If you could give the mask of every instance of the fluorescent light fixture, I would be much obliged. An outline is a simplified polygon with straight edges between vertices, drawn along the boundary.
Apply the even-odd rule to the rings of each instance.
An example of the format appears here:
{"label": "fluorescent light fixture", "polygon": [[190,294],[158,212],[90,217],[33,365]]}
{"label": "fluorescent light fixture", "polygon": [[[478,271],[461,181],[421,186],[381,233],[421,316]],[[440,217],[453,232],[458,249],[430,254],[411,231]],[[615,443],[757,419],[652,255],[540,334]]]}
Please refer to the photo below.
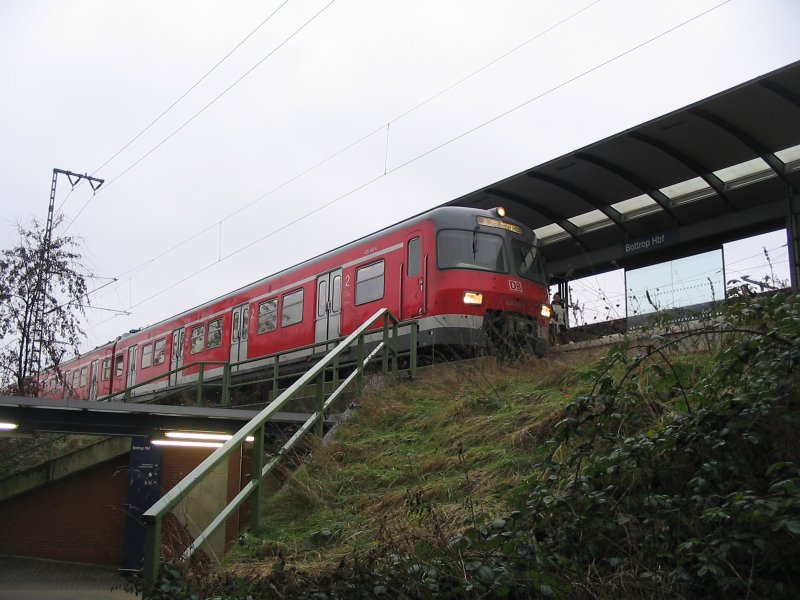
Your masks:
{"label": "fluorescent light fixture", "polygon": [[214,448],[218,448],[222,446],[224,442],[218,442],[190,440],[151,440],[151,444],[158,446],[190,447]]}
{"label": "fluorescent light fixture", "polygon": [[0,422],[0,431],[8,431],[15,430],[18,428],[18,424],[14,423],[6,422]]}
{"label": "fluorescent light fixture", "polygon": [[[190,432],[170,431],[165,433],[165,437],[170,438],[188,440],[223,442],[231,439],[232,435],[228,434],[197,432]],[[254,436],[247,436],[245,441],[252,442],[255,440]]]}

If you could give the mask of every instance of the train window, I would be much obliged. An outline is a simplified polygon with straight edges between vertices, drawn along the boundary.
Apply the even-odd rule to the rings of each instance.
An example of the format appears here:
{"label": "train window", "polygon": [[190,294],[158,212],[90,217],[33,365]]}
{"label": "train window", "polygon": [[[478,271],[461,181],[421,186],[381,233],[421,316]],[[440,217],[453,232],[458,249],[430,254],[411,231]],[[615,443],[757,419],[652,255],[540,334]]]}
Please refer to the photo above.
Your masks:
{"label": "train window", "polygon": [[101,378],[103,381],[111,379],[110,378],[111,364],[111,360],[107,358],[103,360],[102,365],[102,373]]}
{"label": "train window", "polygon": [[275,330],[277,327],[277,297],[263,302],[259,305],[258,316],[258,327],[257,332],[260,334]]}
{"label": "train window", "polygon": [[243,307],[242,311],[241,340],[246,340],[248,336],[249,322],[249,305]]}
{"label": "train window", "polygon": [[80,386],[82,387],[86,385],[87,385],[87,367],[82,367],[80,370]]}
{"label": "train window", "polygon": [[123,370],[124,354],[121,354],[115,357],[115,376],[117,377],[122,376]]}
{"label": "train window", "polygon": [[204,350],[204,326],[200,325],[192,329],[190,344],[190,353],[193,354],[198,353]]}
{"label": "train window", "polygon": [[381,261],[362,267],[356,270],[356,291],[355,304],[358,305],[374,301],[382,298],[384,294],[384,261]]}
{"label": "train window", "polygon": [[213,348],[221,346],[222,336],[222,319],[219,318],[208,323],[208,327],[207,348]]}
{"label": "train window", "polygon": [[154,348],[153,359],[153,364],[158,365],[165,363],[165,353],[166,339],[162,339],[155,342]]}
{"label": "train window", "polygon": [[322,317],[326,315],[327,309],[328,292],[327,291],[328,284],[327,279],[321,279],[318,284],[317,305],[318,317]]}
{"label": "train window", "polygon": [[336,313],[340,312],[341,306],[341,275],[337,275],[333,277],[332,288],[332,311]]}
{"label": "train window", "polygon": [[545,283],[546,279],[543,260],[538,248],[533,245],[514,239],[512,242],[512,251],[514,258],[517,274],[521,277]]}
{"label": "train window", "polygon": [[148,368],[152,365],[153,359],[153,344],[147,344],[143,346],[142,352],[141,367],[143,369]]}
{"label": "train window", "polygon": [[415,276],[419,274],[421,270],[421,241],[419,237],[411,239],[408,243],[407,256],[407,276]]}
{"label": "train window", "polygon": [[236,309],[233,313],[232,328],[232,342],[239,342],[240,320],[240,311]]}
{"label": "train window", "polygon": [[80,373],[78,369],[76,369],[73,373],[72,384],[72,388],[74,389],[79,387],[80,383]]}
{"label": "train window", "polygon": [[437,236],[437,263],[440,269],[458,268],[480,270],[502,273],[508,273],[508,266],[504,250],[503,237],[473,230],[441,230]]}
{"label": "train window", "polygon": [[303,303],[303,289],[302,289],[283,295],[283,304],[281,324],[284,327],[298,323],[302,321]]}

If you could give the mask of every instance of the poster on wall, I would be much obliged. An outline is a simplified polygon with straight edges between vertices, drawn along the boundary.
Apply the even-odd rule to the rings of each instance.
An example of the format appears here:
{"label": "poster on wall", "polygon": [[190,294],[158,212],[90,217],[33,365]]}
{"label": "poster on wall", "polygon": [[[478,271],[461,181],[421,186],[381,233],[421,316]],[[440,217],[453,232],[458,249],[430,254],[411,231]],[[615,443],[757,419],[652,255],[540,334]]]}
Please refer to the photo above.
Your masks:
{"label": "poster on wall", "polygon": [[137,436],[132,438],[129,469],[128,473],[129,477],[128,496],[126,507],[126,521],[124,542],[123,565],[123,570],[138,570],[142,568],[145,530],[141,515],[161,497],[160,479],[162,463],[162,449],[152,444],[148,437]]}

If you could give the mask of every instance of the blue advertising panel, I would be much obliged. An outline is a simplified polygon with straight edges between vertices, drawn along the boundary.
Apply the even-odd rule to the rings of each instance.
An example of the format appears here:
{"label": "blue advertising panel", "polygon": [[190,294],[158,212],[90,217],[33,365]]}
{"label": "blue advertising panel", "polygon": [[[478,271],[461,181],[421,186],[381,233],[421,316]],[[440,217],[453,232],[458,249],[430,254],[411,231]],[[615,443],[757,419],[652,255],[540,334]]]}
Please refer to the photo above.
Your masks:
{"label": "blue advertising panel", "polygon": [[162,462],[162,449],[152,444],[148,437],[132,437],[129,470],[129,482],[123,558],[123,569],[130,570],[138,570],[142,567],[145,530],[142,518],[143,513],[161,497],[160,477]]}

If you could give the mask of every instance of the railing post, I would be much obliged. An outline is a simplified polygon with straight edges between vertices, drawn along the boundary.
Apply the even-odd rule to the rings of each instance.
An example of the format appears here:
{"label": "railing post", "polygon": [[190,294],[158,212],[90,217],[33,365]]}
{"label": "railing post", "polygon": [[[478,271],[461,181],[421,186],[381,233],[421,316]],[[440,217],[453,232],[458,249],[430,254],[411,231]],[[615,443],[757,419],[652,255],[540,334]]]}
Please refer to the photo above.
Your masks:
{"label": "railing post", "polygon": [[357,346],[358,350],[357,365],[357,381],[359,385],[363,384],[364,358],[364,337],[363,333],[358,336],[358,341]]}
{"label": "railing post", "polygon": [[130,402],[131,400],[131,389],[128,387],[126,387],[124,393],[124,401],[126,402]]}
{"label": "railing post", "polygon": [[409,374],[412,378],[416,377],[418,344],[418,332],[419,326],[418,322],[415,321],[411,323],[410,342],[409,367]]}
{"label": "railing post", "polygon": [[399,352],[398,335],[398,325],[396,320],[392,320],[392,372],[397,374],[398,370],[398,356]]}
{"label": "railing post", "polygon": [[250,528],[253,532],[258,529],[260,514],[261,482],[261,473],[263,466],[264,438],[264,427],[263,425],[254,432],[255,439],[252,447],[251,470],[251,480],[254,484],[254,489],[250,497]]}
{"label": "railing post", "polygon": [[278,397],[279,383],[279,356],[275,354],[273,361],[273,381],[272,392],[273,390],[272,400]]}
{"label": "railing post", "polygon": [[333,368],[332,379],[332,390],[334,391],[338,388],[339,382],[339,368],[340,358],[338,354],[334,358],[333,365],[332,370]]}
{"label": "railing post", "polygon": [[230,406],[230,397],[231,367],[229,362],[223,366],[222,394],[221,402],[223,406]]}
{"label": "railing post", "polygon": [[323,411],[325,400],[325,391],[324,387],[325,381],[325,369],[322,369],[316,380],[316,390],[315,394],[316,406],[316,410],[320,415],[315,425],[315,431],[320,438],[324,435],[324,416]]}
{"label": "railing post", "polygon": [[143,571],[144,589],[143,596],[144,600],[150,598],[155,586],[158,576],[160,567],[161,537],[161,518],[145,518],[145,531],[144,550]]}
{"label": "railing post", "polygon": [[388,313],[383,316],[383,328],[382,337],[383,341],[382,356],[382,373],[387,374],[389,370],[389,330],[388,326],[389,320]]}
{"label": "railing post", "polygon": [[202,403],[202,393],[204,374],[204,363],[199,363],[199,367],[197,384],[196,389],[196,404],[200,406]]}

